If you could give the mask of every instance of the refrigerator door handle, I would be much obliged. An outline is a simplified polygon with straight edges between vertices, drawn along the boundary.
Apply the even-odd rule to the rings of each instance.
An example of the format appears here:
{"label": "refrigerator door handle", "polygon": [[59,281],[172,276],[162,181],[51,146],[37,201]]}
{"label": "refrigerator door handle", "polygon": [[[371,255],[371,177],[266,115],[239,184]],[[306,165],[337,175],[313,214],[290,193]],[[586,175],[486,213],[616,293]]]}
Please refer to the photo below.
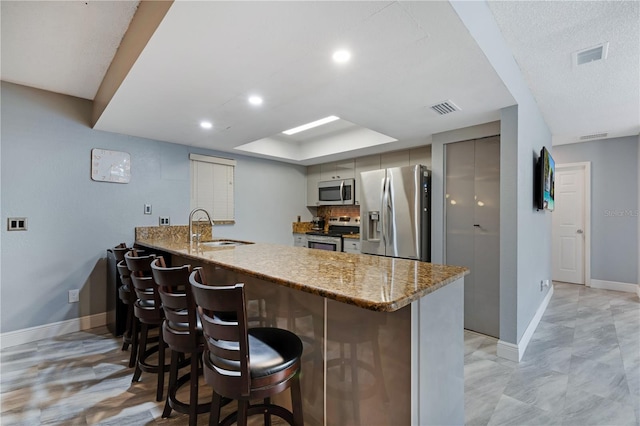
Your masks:
{"label": "refrigerator door handle", "polygon": [[387,199],[385,207],[387,210],[386,220],[387,222],[385,237],[386,238],[385,245],[391,244],[394,239],[393,234],[395,222],[394,213],[393,199],[392,188],[392,179],[390,175],[387,178],[387,182],[386,195]]}
{"label": "refrigerator door handle", "polygon": [[383,229],[382,233],[383,237],[383,243],[386,247],[390,240],[390,227],[392,212],[392,203],[390,191],[391,191],[391,181],[389,176],[386,176],[384,182],[383,193],[384,195],[382,209],[382,219]]}
{"label": "refrigerator door handle", "polygon": [[386,246],[386,235],[387,231],[386,224],[387,208],[386,210],[387,202],[387,178],[385,175],[383,182],[381,201],[381,212],[382,233],[381,231],[383,245]]}

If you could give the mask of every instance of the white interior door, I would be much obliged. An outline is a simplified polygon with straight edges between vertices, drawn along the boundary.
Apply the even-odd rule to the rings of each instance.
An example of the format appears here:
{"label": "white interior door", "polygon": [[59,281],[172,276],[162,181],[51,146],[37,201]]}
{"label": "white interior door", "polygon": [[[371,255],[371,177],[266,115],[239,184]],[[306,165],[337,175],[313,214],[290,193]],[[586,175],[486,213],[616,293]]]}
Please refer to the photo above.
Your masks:
{"label": "white interior door", "polygon": [[573,166],[565,168],[560,166],[556,168],[555,189],[555,210],[552,214],[552,258],[553,280],[581,284],[585,284],[585,171],[584,166]]}

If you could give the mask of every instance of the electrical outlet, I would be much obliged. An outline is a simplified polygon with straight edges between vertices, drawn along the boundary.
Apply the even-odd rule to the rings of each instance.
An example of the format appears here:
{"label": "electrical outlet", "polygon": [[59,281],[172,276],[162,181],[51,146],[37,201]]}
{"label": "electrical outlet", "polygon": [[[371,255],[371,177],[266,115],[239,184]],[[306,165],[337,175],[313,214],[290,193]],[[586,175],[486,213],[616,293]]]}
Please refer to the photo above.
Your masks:
{"label": "electrical outlet", "polygon": [[152,213],[152,205],[150,204],[145,204],[144,207],[144,214],[147,215],[151,215]]}
{"label": "electrical outlet", "polygon": [[71,303],[75,303],[79,302],[79,289],[73,289],[68,291],[68,302]]}
{"label": "electrical outlet", "polygon": [[7,221],[7,230],[10,231],[26,231],[27,229],[27,218],[25,217],[10,217]]}
{"label": "electrical outlet", "polygon": [[540,287],[540,291],[543,291],[545,287],[550,287],[550,280],[548,279],[544,279],[546,280],[541,280]]}
{"label": "electrical outlet", "polygon": [[162,226],[169,226],[170,224],[170,217],[166,216],[160,216],[159,219],[159,225]]}

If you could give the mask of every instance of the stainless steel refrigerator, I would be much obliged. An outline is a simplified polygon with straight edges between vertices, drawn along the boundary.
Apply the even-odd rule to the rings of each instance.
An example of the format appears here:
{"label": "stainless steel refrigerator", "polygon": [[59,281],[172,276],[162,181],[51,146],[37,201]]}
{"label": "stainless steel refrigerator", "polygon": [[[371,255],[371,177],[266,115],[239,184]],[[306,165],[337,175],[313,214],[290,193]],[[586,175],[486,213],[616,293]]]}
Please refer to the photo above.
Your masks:
{"label": "stainless steel refrigerator", "polygon": [[430,261],[430,172],[425,166],[417,165],[415,166],[401,167],[362,172],[360,187],[355,190],[360,191],[361,239],[361,253],[426,261]]}

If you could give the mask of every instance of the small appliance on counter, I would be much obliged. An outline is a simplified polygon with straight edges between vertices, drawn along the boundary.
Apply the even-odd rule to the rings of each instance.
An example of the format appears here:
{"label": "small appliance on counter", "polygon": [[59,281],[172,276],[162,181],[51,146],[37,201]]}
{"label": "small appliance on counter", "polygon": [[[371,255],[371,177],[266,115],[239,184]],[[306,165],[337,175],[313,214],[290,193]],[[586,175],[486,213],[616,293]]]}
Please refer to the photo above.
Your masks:
{"label": "small appliance on counter", "polygon": [[324,231],[325,225],[325,219],[321,217],[313,217],[312,222],[312,230],[315,231]]}
{"label": "small appliance on counter", "polygon": [[343,235],[348,234],[355,234],[360,233],[359,218],[354,218],[344,216],[340,217],[333,217],[329,218],[329,226],[327,232],[316,230],[307,233],[307,247],[331,251],[343,251]]}

